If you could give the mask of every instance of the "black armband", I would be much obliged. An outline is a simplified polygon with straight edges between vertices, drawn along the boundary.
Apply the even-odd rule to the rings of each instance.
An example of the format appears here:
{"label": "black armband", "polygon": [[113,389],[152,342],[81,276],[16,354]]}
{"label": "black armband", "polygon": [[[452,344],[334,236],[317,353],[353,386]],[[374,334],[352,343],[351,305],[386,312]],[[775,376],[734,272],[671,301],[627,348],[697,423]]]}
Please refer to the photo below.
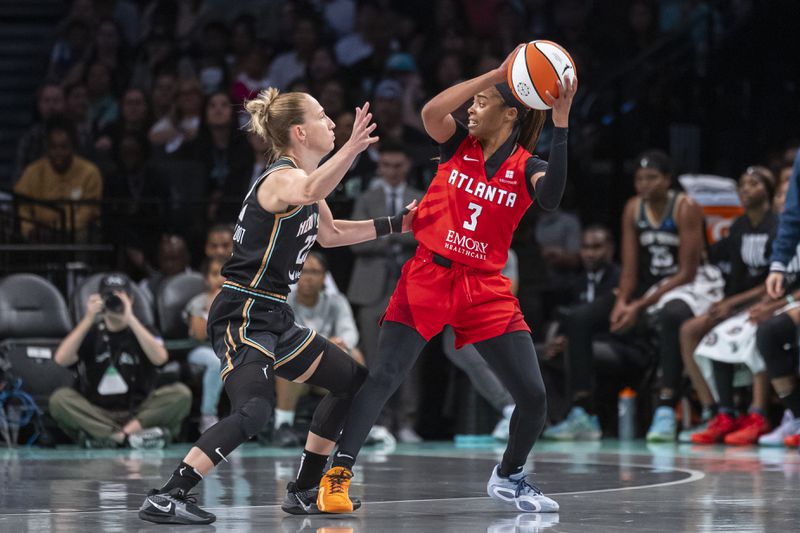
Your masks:
{"label": "black armband", "polygon": [[391,233],[391,228],[390,217],[381,217],[373,219],[373,223],[376,231],[376,237],[380,238],[387,235]]}
{"label": "black armband", "polygon": [[402,233],[402,225],[404,216],[409,213],[409,209],[405,208],[397,214],[393,216],[381,217],[373,219],[373,223],[375,227],[377,237],[382,237],[394,233]]}

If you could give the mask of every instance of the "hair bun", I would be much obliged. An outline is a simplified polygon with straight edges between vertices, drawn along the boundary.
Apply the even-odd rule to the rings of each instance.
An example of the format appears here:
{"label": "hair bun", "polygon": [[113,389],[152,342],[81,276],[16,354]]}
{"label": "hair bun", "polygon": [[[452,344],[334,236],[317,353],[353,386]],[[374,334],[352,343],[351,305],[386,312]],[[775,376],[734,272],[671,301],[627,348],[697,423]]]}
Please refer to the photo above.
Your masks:
{"label": "hair bun", "polygon": [[266,139],[267,135],[266,127],[269,120],[269,109],[273,102],[278,98],[280,92],[277,88],[272,87],[261,91],[256,98],[245,102],[244,107],[250,116],[250,120],[248,124],[248,130],[253,132],[263,139]]}

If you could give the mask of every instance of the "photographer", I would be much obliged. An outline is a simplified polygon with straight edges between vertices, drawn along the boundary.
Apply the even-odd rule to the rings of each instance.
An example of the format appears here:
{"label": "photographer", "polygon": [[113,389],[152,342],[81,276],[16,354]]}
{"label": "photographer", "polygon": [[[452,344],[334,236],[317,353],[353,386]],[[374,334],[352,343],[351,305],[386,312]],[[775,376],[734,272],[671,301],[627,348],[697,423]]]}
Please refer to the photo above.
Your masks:
{"label": "photographer", "polygon": [[101,279],[98,293],[89,296],[86,315],[58,347],[54,360],[64,367],[78,363],[79,379],[78,390],[63,388],[54,391],[49,402],[52,416],[63,430],[87,447],[128,446],[134,448],[160,448],[168,443],[171,435],[176,434],[190,409],[192,393],[184,384],[178,383],[154,389],[156,367],[167,363],[168,355],[160,339],[154,331],[143,325],[133,313],[130,280],[122,274],[112,272]]}

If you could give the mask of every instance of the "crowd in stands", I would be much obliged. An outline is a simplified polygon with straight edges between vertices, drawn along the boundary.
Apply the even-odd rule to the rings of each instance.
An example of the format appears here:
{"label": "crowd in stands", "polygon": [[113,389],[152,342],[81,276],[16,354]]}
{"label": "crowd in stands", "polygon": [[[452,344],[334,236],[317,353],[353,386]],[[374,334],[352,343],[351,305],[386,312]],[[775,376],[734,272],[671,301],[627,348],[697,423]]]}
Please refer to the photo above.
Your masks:
{"label": "crowd in stands", "polygon": [[[210,305],[224,280],[219,271],[231,252],[232,224],[251,184],[269,164],[264,145],[256,136],[243,133],[243,102],[267,87],[310,92],[336,123],[335,150],[349,138],[356,104],[371,102],[381,142],[360,155],[328,202],[337,218],[366,219],[395,214],[413,200],[421,199],[435,171],[436,149],[421,127],[420,108],[431,95],[471,75],[493,68],[515,44],[543,34],[565,46],[576,61],[583,91],[588,91],[615,56],[643,51],[708,7],[709,2],[632,0],[601,10],[601,20],[624,20],[628,25],[602,46],[598,13],[585,1],[334,0],[229,2],[184,0],[73,0],[59,28],[37,99],[37,121],[19,140],[13,175],[3,179],[17,196],[20,242],[112,243],[119,251],[96,290],[82,305],[79,321],[55,352],[54,362],[77,370],[77,386],[55,390],[49,401],[49,414],[70,438],[86,446],[158,447],[214,425],[226,407],[217,356],[208,342],[205,325]],[[797,337],[800,259],[792,253],[781,257],[788,296],[768,296],[765,286],[782,210],[797,210],[798,169],[794,149],[779,157],[742,170],[737,185],[742,211],[725,238],[708,247],[702,208],[678,186],[672,161],[663,151],[649,150],[636,159],[632,179],[636,195],[605,226],[570,210],[579,191],[571,183],[561,208],[548,213],[534,208],[517,232],[506,270],[532,329],[548,390],[550,423],[544,438],[583,441],[616,434],[616,395],[624,385],[636,389],[646,414],[642,433],[654,441],[674,441],[681,426],[700,425],[678,435],[683,442],[797,444],[800,439],[800,390],[797,386]],[[319,331],[368,368],[377,347],[378,322],[415,242],[410,233],[310,255],[290,301],[298,321]],[[452,331],[446,330],[435,344],[494,410],[493,435],[506,439],[514,402],[471,345],[455,350]],[[416,371],[398,391],[378,422],[403,442],[419,442],[421,407],[430,384]],[[319,391],[280,380],[275,414],[261,441],[284,447],[302,443],[301,396],[313,402]],[[692,421],[679,420],[681,399],[695,409]],[[148,307],[152,324],[136,314],[136,306]],[[178,320],[179,334],[157,330]],[[179,310],[164,303],[177,291]],[[719,12],[719,26],[738,13]],[[165,369],[177,361],[181,369],[174,375]]]}

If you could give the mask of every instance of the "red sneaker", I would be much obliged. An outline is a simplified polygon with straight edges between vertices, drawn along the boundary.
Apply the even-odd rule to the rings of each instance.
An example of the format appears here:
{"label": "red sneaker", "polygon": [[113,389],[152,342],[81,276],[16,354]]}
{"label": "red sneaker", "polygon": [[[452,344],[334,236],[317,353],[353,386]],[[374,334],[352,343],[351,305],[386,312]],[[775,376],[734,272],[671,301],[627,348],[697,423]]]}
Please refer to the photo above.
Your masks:
{"label": "red sneaker", "polygon": [[796,448],[800,447],[800,434],[796,434],[785,437],[784,442],[784,446],[791,448]]}
{"label": "red sneaker", "polygon": [[741,446],[756,444],[760,436],[769,432],[770,427],[766,419],[760,414],[753,412],[741,417],[738,422],[738,429],[724,437],[724,444]]}
{"label": "red sneaker", "polygon": [[726,435],[735,431],[739,428],[735,419],[726,413],[720,413],[711,420],[706,430],[692,434],[691,439],[694,444],[712,444],[721,442]]}

